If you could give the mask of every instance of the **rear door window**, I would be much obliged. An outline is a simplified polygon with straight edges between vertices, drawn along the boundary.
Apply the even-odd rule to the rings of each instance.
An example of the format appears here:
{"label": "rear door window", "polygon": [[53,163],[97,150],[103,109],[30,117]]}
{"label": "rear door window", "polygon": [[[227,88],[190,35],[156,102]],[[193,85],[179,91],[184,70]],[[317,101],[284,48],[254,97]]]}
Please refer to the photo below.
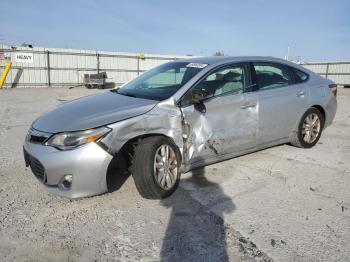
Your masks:
{"label": "rear door window", "polygon": [[292,71],[287,67],[283,65],[275,63],[269,63],[259,62],[257,63],[253,63],[254,71],[255,69],[256,80],[259,90],[265,90],[279,88],[287,86],[293,84],[294,80]]}

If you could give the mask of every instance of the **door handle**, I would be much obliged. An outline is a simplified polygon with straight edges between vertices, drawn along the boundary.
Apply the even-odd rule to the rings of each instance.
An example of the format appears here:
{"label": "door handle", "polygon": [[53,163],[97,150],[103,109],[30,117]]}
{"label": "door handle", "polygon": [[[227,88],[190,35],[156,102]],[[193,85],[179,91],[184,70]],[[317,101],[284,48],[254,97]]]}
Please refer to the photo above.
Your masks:
{"label": "door handle", "polygon": [[248,103],[245,103],[239,107],[242,109],[244,109],[256,107],[256,103],[254,102],[246,102]]}
{"label": "door handle", "polygon": [[300,91],[295,95],[298,97],[304,97],[305,93],[304,91]]}

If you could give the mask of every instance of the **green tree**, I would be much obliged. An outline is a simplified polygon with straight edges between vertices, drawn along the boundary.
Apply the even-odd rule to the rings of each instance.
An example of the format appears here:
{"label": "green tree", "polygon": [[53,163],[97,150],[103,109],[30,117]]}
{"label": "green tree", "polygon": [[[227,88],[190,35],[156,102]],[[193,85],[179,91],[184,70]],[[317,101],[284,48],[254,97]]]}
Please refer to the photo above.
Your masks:
{"label": "green tree", "polygon": [[214,54],[214,56],[224,56],[224,52],[219,50],[220,51],[216,51]]}

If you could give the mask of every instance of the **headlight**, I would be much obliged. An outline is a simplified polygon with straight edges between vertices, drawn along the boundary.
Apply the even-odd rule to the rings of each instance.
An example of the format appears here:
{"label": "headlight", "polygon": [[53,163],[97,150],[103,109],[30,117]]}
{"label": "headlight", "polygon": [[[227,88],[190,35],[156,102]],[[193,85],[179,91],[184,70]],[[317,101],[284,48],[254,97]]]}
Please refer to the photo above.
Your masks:
{"label": "headlight", "polygon": [[102,128],[86,130],[82,131],[74,132],[69,132],[59,133],[50,138],[45,144],[45,145],[52,146],[61,150],[67,150],[72,149],[84,144],[98,141],[99,140],[108,134],[108,133],[112,130],[106,127],[102,127]]}

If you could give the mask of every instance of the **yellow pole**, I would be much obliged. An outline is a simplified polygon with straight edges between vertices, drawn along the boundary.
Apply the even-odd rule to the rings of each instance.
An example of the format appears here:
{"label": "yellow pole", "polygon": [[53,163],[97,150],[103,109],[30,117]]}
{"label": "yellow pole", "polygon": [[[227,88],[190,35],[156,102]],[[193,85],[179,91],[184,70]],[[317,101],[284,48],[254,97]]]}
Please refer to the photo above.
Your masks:
{"label": "yellow pole", "polygon": [[10,60],[6,65],[5,69],[1,77],[0,84],[0,89],[2,89],[7,77],[8,73],[10,70],[12,63]]}

